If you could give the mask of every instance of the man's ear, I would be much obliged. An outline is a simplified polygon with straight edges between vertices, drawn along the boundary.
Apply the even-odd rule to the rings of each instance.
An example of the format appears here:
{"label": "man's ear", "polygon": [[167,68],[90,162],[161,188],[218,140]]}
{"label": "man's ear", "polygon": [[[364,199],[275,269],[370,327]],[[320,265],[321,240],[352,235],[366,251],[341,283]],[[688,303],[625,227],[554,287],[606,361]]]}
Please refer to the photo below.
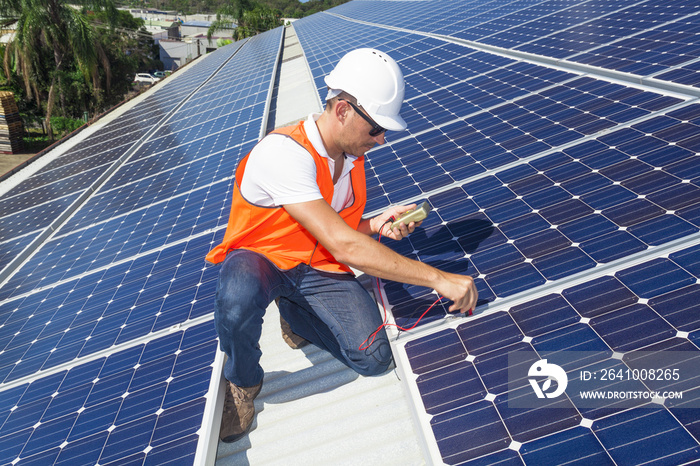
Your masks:
{"label": "man's ear", "polygon": [[349,107],[346,101],[336,100],[334,108],[334,112],[339,122],[344,123],[348,117]]}

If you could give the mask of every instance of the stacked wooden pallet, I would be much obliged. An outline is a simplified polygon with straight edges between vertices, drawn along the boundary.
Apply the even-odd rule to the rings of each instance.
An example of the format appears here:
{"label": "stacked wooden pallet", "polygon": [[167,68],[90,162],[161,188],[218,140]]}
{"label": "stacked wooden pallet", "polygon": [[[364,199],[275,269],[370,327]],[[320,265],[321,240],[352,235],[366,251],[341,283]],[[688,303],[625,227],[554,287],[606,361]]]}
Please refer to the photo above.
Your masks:
{"label": "stacked wooden pallet", "polygon": [[17,105],[12,92],[2,91],[0,94],[0,153],[17,153],[22,151],[22,144],[23,128]]}

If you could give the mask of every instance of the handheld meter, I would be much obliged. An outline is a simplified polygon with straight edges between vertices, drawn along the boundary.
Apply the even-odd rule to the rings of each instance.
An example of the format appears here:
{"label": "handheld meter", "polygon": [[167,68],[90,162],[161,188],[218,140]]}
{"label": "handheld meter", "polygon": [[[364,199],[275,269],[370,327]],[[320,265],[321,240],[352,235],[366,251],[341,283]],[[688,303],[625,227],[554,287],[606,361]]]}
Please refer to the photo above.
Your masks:
{"label": "handheld meter", "polygon": [[406,226],[411,222],[416,222],[416,223],[425,219],[432,208],[430,204],[425,200],[421,205],[414,209],[408,211],[400,215],[391,225],[391,229],[398,227],[403,222]]}

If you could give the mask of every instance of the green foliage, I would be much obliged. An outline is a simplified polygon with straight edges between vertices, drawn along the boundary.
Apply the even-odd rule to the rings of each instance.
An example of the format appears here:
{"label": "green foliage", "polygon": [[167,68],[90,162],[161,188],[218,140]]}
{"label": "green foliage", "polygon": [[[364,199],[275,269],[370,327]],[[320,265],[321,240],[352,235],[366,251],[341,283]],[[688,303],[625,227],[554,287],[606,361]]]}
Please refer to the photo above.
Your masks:
{"label": "green foliage", "polygon": [[238,29],[242,29],[244,33],[243,37],[248,37],[277,27],[282,25],[281,20],[281,13],[277,10],[265,6],[260,4],[256,4],[253,9],[244,11],[239,21]]}
{"label": "green foliage", "polygon": [[211,38],[217,31],[230,29],[232,24],[238,25],[233,32],[234,39],[239,40],[277,27],[282,25],[281,16],[280,11],[256,2],[253,0],[231,0],[230,3],[224,5],[217,12],[216,19],[211,25],[207,32],[207,36],[211,41]]}
{"label": "green foliage", "polygon": [[54,129],[61,137],[66,135],[76,130],[86,123],[81,119],[76,119],[65,117],[52,117],[51,122]]}
{"label": "green foliage", "polygon": [[[36,117],[42,116],[49,131],[49,138],[53,137],[52,125],[59,124],[61,134],[65,131],[63,120],[53,120],[55,116],[78,121],[86,111],[93,116],[122,101],[131,90],[133,75],[139,70],[156,68],[160,62],[155,58],[158,50],[144,26],[143,20],[133,17],[129,12],[116,10],[111,0],[66,0],[0,0],[0,15],[16,20],[17,33],[14,40],[3,48],[3,73],[1,87],[13,91],[21,103],[20,112],[26,127],[41,127]],[[83,5],[81,9],[73,8],[74,4]]]}
{"label": "green foliage", "polygon": [[280,10],[283,18],[301,18],[322,11],[329,9],[347,2],[348,0],[310,0],[307,2],[302,3],[297,0],[259,0],[263,3],[272,8]]}
{"label": "green foliage", "polygon": [[102,102],[92,102],[92,108],[85,108],[92,113],[99,112],[118,103],[132,88],[133,76],[140,71],[162,68],[162,63],[157,59],[158,53],[158,48],[145,28],[143,19],[134,17],[126,11],[120,11],[114,28],[107,26],[105,20],[100,14],[96,14],[94,22],[99,34],[99,42],[105,53],[109,69],[109,74],[106,67],[100,69],[101,89],[105,89]]}
{"label": "green foliage", "polygon": [[30,135],[30,136],[23,137],[23,150],[28,153],[37,153],[49,146],[51,143],[47,135],[38,136],[34,136]]}
{"label": "green foliage", "polygon": [[231,22],[238,25],[234,33],[234,39],[239,40],[277,27],[282,25],[282,18],[299,18],[337,6],[350,0],[311,0],[305,3],[295,0],[212,0],[216,1],[226,1],[217,10],[217,18],[212,24],[207,33],[209,40],[217,30],[230,29]]}
{"label": "green foliage", "polygon": [[[189,15],[199,13],[211,13],[218,12],[227,5],[231,4],[233,0],[123,0],[119,3],[125,6],[139,8],[156,8],[161,10],[176,11],[184,15]],[[301,18],[318,12],[323,11],[347,2],[348,0],[311,0],[303,3],[298,0],[257,0],[258,3],[273,10],[278,10],[283,18]],[[255,9],[250,6],[250,10]],[[236,0],[232,3],[237,3]]]}

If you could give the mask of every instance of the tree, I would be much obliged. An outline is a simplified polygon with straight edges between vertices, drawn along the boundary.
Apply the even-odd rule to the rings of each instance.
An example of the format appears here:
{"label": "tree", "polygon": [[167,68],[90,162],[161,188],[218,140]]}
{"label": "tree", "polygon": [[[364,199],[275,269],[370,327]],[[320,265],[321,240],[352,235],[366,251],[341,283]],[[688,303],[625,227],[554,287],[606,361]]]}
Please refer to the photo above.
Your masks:
{"label": "tree", "polygon": [[[107,11],[109,18],[116,18],[116,9],[112,0],[75,0],[70,3],[83,5],[81,11],[70,6],[66,0],[0,0],[0,14],[3,18],[15,20],[16,30],[15,37],[6,47],[4,65],[6,76],[10,73],[11,65],[21,75],[27,97],[40,99],[40,84],[48,83],[48,94],[46,102],[45,119],[49,137],[53,138],[50,120],[54,110],[57,91],[65,87],[71,71],[70,64],[75,62],[80,73],[85,81],[92,84],[93,93],[100,93],[99,67],[101,63],[109,74],[108,58],[88,20],[88,11]],[[53,61],[53,66],[47,77],[47,59]]]}
{"label": "tree", "polygon": [[[116,18],[112,18],[112,25],[108,24],[110,20],[105,11],[92,15],[91,19],[97,30],[100,44],[106,53],[111,70],[109,74],[105,73],[101,75],[105,89],[116,86],[113,93],[117,99],[130,90],[135,72],[148,71],[158,68],[162,70],[162,62],[156,59],[158,55],[158,47],[152,36],[146,29],[144,19],[133,17],[129,12],[119,10]],[[106,82],[111,75],[111,82]]]}
{"label": "tree", "polygon": [[214,33],[221,30],[231,29],[233,24],[237,25],[233,33],[234,40],[239,40],[277,27],[282,25],[281,16],[280,11],[250,0],[232,0],[217,11],[216,19],[211,25],[207,32],[207,37],[210,41]]}

